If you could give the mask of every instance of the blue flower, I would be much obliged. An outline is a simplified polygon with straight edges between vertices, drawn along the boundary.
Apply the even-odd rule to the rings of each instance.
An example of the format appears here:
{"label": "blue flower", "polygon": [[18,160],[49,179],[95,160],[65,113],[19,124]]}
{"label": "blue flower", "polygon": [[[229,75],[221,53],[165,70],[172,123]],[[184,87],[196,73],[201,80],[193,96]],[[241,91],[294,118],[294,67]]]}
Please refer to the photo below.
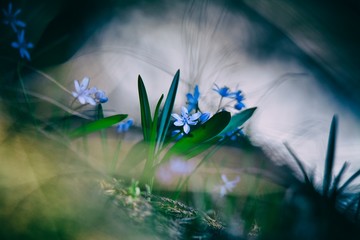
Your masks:
{"label": "blue flower", "polygon": [[188,134],[190,131],[190,126],[188,125],[195,125],[199,122],[196,120],[198,120],[201,114],[200,112],[195,113],[191,115],[189,113],[187,109],[188,108],[182,107],[181,116],[177,115],[179,114],[173,113],[172,115],[176,120],[174,123],[175,126],[183,126],[183,130],[185,134]]}
{"label": "blue flower", "polygon": [[224,134],[222,134],[222,137],[224,137],[220,140],[230,139],[231,141],[235,141],[239,139],[241,137],[245,136],[245,134],[242,129],[243,128],[237,128],[237,129],[227,132]]}
{"label": "blue flower", "polygon": [[18,33],[18,42],[12,42],[11,45],[14,48],[18,48],[20,53],[21,58],[25,58],[30,61],[30,55],[28,51],[28,49],[32,48],[34,47],[32,43],[30,43],[26,42],[24,38],[25,32],[23,29],[22,31]]}
{"label": "blue flower", "polygon": [[225,86],[221,88],[218,85],[214,84],[215,86],[216,87],[212,89],[217,92],[221,97],[230,97],[234,94],[232,93],[231,93],[229,88]]}
{"label": "blue flower", "polygon": [[106,103],[108,101],[108,97],[106,96],[105,92],[101,90],[97,90],[95,93],[95,100],[101,103]]}
{"label": "blue flower", "polygon": [[245,107],[244,103],[240,102],[237,102],[234,106],[235,109],[240,110],[244,108],[245,108]]}
{"label": "blue flower", "polygon": [[244,108],[245,108],[245,106],[243,102],[241,102],[245,99],[243,95],[242,96],[242,91],[238,90],[237,92],[232,93],[232,98],[234,98],[237,102],[234,106],[235,109],[240,110]]}
{"label": "blue flower", "polygon": [[94,87],[90,89],[88,88],[90,79],[88,77],[84,77],[81,83],[80,84],[78,80],[75,80],[74,83],[76,92],[72,92],[72,95],[76,98],[78,99],[81,104],[85,104],[88,103],[92,105],[96,105],[96,102],[93,96],[91,96],[97,92],[97,89]]}
{"label": "blue flower", "polygon": [[190,112],[194,109],[197,110],[198,106],[198,101],[200,94],[198,87],[198,85],[196,85],[194,89],[194,94],[188,93],[186,94],[188,107],[188,112]]}
{"label": "blue flower", "polygon": [[118,133],[122,133],[128,131],[129,129],[133,124],[133,119],[129,119],[126,121],[120,122],[117,126],[117,131]]}
{"label": "blue flower", "polygon": [[240,180],[240,178],[238,175],[234,180],[230,181],[228,180],[226,175],[224,174],[222,174],[221,177],[224,184],[220,186],[220,196],[223,197],[229,192],[231,192],[235,187]]}
{"label": "blue flower", "polygon": [[17,21],[17,16],[21,13],[21,9],[16,10],[13,14],[12,11],[12,3],[9,3],[8,8],[7,10],[3,9],[2,10],[4,17],[3,23],[6,25],[10,25],[15,33],[16,31],[17,33],[17,26],[23,28],[27,25],[22,21],[18,20]]}
{"label": "blue flower", "polygon": [[210,113],[208,112],[204,112],[206,113],[201,113],[201,114],[199,118],[200,123],[202,124],[206,122],[210,117]]}

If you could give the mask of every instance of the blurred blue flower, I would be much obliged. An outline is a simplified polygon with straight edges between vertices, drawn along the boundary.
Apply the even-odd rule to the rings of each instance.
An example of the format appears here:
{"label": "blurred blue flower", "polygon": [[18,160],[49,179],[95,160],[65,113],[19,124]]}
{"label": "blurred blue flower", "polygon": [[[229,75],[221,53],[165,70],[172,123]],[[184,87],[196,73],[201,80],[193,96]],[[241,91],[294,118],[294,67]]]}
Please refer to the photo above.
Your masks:
{"label": "blurred blue flower", "polygon": [[118,124],[117,127],[117,131],[118,133],[122,133],[128,131],[129,129],[133,124],[133,119],[128,119],[127,121],[123,121]]}
{"label": "blurred blue flower", "polygon": [[232,98],[234,98],[237,102],[234,106],[235,109],[240,110],[244,108],[245,108],[245,106],[243,102],[241,102],[245,99],[243,95],[242,96],[242,91],[239,90],[233,93],[232,94]]}
{"label": "blurred blue flower", "polygon": [[30,55],[28,51],[28,49],[32,48],[34,47],[32,43],[30,43],[26,42],[24,38],[25,32],[23,29],[22,31],[18,32],[18,42],[12,42],[11,45],[14,48],[18,48],[20,53],[21,58],[25,58],[30,61]]}
{"label": "blurred blue flower", "polygon": [[190,112],[194,109],[197,110],[198,108],[198,102],[200,95],[199,89],[197,84],[194,89],[194,94],[188,93],[186,94],[188,107],[188,112]]}
{"label": "blurred blue flower", "polygon": [[231,181],[230,182],[225,174],[222,174],[221,177],[224,184],[220,186],[220,196],[223,197],[229,192],[231,192],[235,187],[240,180],[240,177],[238,176],[233,180]]}
{"label": "blurred blue flower", "polygon": [[235,109],[240,110],[244,108],[245,108],[245,106],[243,102],[237,102],[234,106]]}
{"label": "blurred blue flower", "polygon": [[235,141],[239,138],[243,136],[245,136],[245,134],[242,129],[243,128],[238,128],[232,131],[227,132],[224,134],[222,134],[222,139],[220,140],[230,139],[231,141]]}
{"label": "blurred blue flower", "polygon": [[13,14],[12,3],[9,3],[8,5],[8,9],[2,9],[3,14],[4,16],[3,23],[6,25],[10,25],[12,28],[14,32],[18,32],[17,27],[23,28],[26,27],[26,23],[17,19],[17,16],[21,13],[21,9],[16,10]]}
{"label": "blurred blue flower", "polygon": [[232,93],[231,93],[229,88],[225,86],[221,88],[218,85],[214,84],[215,86],[216,87],[212,89],[217,92],[221,97],[230,97],[234,94]]}
{"label": "blurred blue flower", "polygon": [[184,134],[181,130],[177,129],[171,132],[171,137],[175,137],[176,136],[175,140],[177,141],[181,139],[184,135]]}
{"label": "blurred blue flower", "polygon": [[188,108],[182,107],[181,114],[181,116],[175,113],[172,114],[172,118],[173,116],[176,120],[174,123],[175,126],[183,126],[183,130],[185,134],[188,134],[190,131],[190,126],[188,125],[196,125],[201,114],[200,112],[195,113],[191,115],[189,113],[187,109]]}
{"label": "blurred blue flower", "polygon": [[90,79],[88,77],[84,77],[81,83],[80,84],[78,80],[75,80],[74,83],[76,92],[72,92],[72,95],[76,98],[78,99],[81,104],[85,104],[88,103],[92,105],[96,105],[96,102],[93,96],[91,96],[97,92],[97,89],[94,87],[90,89],[88,88]]}
{"label": "blurred blue flower", "polygon": [[202,124],[206,122],[210,117],[210,113],[208,112],[204,112],[203,114],[202,112],[199,118],[200,123]]}
{"label": "blurred blue flower", "polygon": [[95,100],[101,103],[106,103],[108,101],[108,97],[106,96],[105,92],[101,90],[97,90],[95,93]]}
{"label": "blurred blue flower", "polygon": [[161,183],[165,184],[170,185],[173,180],[179,177],[187,176],[189,175],[195,170],[196,166],[194,162],[193,161],[183,160],[180,158],[174,158],[176,159],[171,159],[168,163],[164,164],[163,164],[158,168],[157,169],[156,173],[156,177]]}

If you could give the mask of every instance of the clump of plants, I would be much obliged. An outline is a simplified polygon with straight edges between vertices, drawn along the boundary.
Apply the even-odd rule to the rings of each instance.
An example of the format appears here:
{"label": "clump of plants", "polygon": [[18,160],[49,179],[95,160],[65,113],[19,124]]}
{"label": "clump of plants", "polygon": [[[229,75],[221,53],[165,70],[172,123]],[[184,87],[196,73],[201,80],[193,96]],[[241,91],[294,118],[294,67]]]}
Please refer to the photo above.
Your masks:
{"label": "clump of plants", "polygon": [[[334,116],[331,126],[323,182],[317,183],[314,176],[307,171],[293,150],[285,144],[298,169],[273,164],[260,147],[253,146],[244,126],[251,118],[258,108],[246,106],[242,90],[214,84],[212,91],[217,109],[211,113],[202,107],[200,86],[194,85],[180,109],[174,108],[177,98],[179,85],[183,83],[178,69],[171,81],[168,92],[158,97],[154,110],[150,106],[148,91],[140,74],[137,79],[140,118],[138,123],[126,113],[114,113],[106,109],[106,103],[112,100],[103,90],[91,85],[90,77],[85,76],[81,81],[75,80],[71,90],[41,70],[31,65],[33,51],[37,45],[28,41],[26,32],[27,24],[21,20],[21,10],[10,3],[2,10],[1,21],[7,32],[6,42],[8,48],[1,62],[1,98],[4,111],[1,122],[5,127],[1,129],[2,144],[0,150],[3,167],[0,171],[0,220],[4,223],[0,228],[0,236],[7,239],[116,239],[120,236],[129,239],[279,239],[359,239],[360,189],[351,185],[360,174],[360,169],[344,181],[343,176],[348,166],[346,162],[337,174],[333,174],[337,120]],[[230,175],[213,160],[217,152],[226,147],[231,147],[256,156],[253,165],[234,170]],[[25,79],[30,74],[34,79],[44,78],[65,93],[64,99],[57,99],[40,93],[26,84]],[[211,191],[205,188],[196,192],[189,188],[189,181],[195,177],[203,166],[210,164],[215,173],[210,181]],[[233,194],[242,182],[246,175],[255,179],[248,196]],[[142,135],[134,142],[128,143],[124,136],[138,133]],[[277,192],[264,194],[258,189],[276,186]],[[43,115],[43,105],[52,106],[52,112]],[[202,208],[197,208],[198,201],[204,204]],[[162,185],[167,185],[168,189],[164,190]]]}

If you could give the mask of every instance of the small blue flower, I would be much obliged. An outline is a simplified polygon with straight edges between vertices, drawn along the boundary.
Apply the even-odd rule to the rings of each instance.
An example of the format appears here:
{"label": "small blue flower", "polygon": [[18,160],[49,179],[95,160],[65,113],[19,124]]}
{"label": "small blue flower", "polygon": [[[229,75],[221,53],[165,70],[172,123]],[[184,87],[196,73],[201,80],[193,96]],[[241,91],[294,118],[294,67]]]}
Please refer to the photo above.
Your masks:
{"label": "small blue flower", "polygon": [[185,134],[188,134],[190,131],[190,126],[188,125],[195,125],[199,122],[196,120],[198,120],[201,114],[200,112],[195,113],[191,115],[189,113],[187,109],[188,108],[182,107],[181,116],[177,115],[179,114],[173,113],[172,115],[176,120],[174,123],[175,126],[183,126],[183,130]]}
{"label": "small blue flower", "polygon": [[243,102],[237,102],[234,106],[235,109],[240,110],[244,108],[245,108],[245,106]]}
{"label": "small blue flower", "polygon": [[240,110],[244,108],[245,108],[245,106],[243,102],[241,102],[245,99],[243,95],[242,96],[242,91],[238,90],[237,92],[232,93],[232,98],[234,98],[237,102],[234,106],[235,109]]}
{"label": "small blue flower", "polygon": [[232,94],[234,99],[235,99],[239,102],[243,101],[245,99],[243,95],[242,96],[242,92],[243,91],[239,90],[233,93]]}
{"label": "small blue flower", "polygon": [[32,43],[28,42],[26,42],[24,38],[25,32],[24,30],[23,30],[19,32],[17,38],[18,36],[18,42],[12,42],[11,45],[14,48],[18,48],[20,53],[21,58],[25,58],[30,61],[30,55],[28,51],[28,49],[32,48],[34,47]]}
{"label": "small blue flower", "polygon": [[208,112],[204,112],[206,113],[202,113],[199,118],[199,120],[201,124],[205,123],[210,117],[210,113]]}
{"label": "small blue flower", "polygon": [[106,96],[105,92],[101,90],[97,90],[95,93],[95,100],[101,103],[106,103],[108,101],[108,97]]}
{"label": "small blue flower", "polygon": [[218,85],[214,84],[215,86],[216,87],[212,89],[217,92],[221,97],[230,97],[234,94],[232,93],[231,93],[229,88],[225,86],[221,88]]}
{"label": "small blue flower", "polygon": [[81,83],[80,84],[78,80],[75,80],[74,83],[76,92],[72,92],[72,95],[76,98],[78,99],[81,104],[85,104],[88,103],[92,105],[96,105],[96,102],[93,96],[92,95],[96,93],[98,90],[94,87],[90,89],[88,88],[90,79],[88,77],[84,77]]}
{"label": "small blue flower", "polygon": [[199,89],[197,84],[194,89],[194,94],[188,93],[186,94],[188,107],[188,112],[190,112],[194,109],[197,110],[198,108],[198,102],[200,95]]}
{"label": "small blue flower", "polygon": [[239,181],[240,181],[240,177],[238,176],[233,180],[231,181],[230,182],[225,174],[222,174],[221,177],[224,184],[220,186],[220,196],[223,197],[229,192],[233,191],[233,190]]}
{"label": "small blue flower", "polygon": [[4,17],[3,23],[6,25],[10,25],[12,28],[14,32],[18,32],[17,27],[24,28],[26,25],[23,21],[17,20],[17,16],[21,13],[21,9],[16,10],[13,14],[12,9],[12,3],[9,3],[8,8],[7,10],[3,9],[2,10]]}
{"label": "small blue flower", "polygon": [[239,139],[241,137],[245,136],[245,134],[242,129],[243,128],[238,128],[232,131],[230,131],[222,135],[223,138],[220,140],[230,139],[231,141],[235,141]]}
{"label": "small blue flower", "polygon": [[117,131],[118,133],[122,133],[128,131],[129,129],[133,124],[133,119],[129,119],[126,121],[120,122],[117,126]]}

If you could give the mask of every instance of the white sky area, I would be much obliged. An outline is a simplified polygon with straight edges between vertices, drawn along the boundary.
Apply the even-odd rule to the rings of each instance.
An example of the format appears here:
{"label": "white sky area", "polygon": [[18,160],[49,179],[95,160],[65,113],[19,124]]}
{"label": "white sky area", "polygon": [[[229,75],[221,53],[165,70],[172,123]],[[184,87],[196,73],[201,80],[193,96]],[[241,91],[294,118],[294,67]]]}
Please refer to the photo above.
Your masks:
{"label": "white sky area", "polygon": [[217,106],[219,99],[212,89],[215,82],[220,86],[226,85],[233,90],[241,88],[246,98],[245,103],[247,107],[257,106],[258,110],[247,126],[247,131],[257,142],[283,148],[282,142],[287,141],[308,168],[316,168],[317,175],[322,176],[326,148],[331,119],[334,113],[338,114],[339,118],[335,172],[339,171],[344,160],[351,162],[348,175],[360,168],[360,128],[358,122],[349,110],[343,110],[336,97],[328,92],[326,87],[321,86],[310,70],[303,67],[296,57],[281,60],[274,56],[263,61],[259,61],[251,57],[246,50],[247,43],[255,36],[257,28],[243,16],[228,12],[224,9],[209,5],[204,8],[187,9],[189,6],[179,4],[164,11],[147,13],[136,9],[118,17],[91,38],[72,60],[53,70],[53,76],[62,71],[61,78],[66,78],[66,86],[72,89],[74,79],[81,79],[85,76],[91,77],[91,85],[108,92],[110,101],[103,106],[118,113],[127,113],[140,125],[140,113],[137,92],[137,77],[140,73],[144,81],[151,103],[153,107],[162,93],[166,94],[176,70],[180,68],[181,78],[176,103],[176,111],[186,102],[185,94],[189,91],[193,92],[193,87],[198,84],[201,92],[200,107],[203,111],[213,111]]}

